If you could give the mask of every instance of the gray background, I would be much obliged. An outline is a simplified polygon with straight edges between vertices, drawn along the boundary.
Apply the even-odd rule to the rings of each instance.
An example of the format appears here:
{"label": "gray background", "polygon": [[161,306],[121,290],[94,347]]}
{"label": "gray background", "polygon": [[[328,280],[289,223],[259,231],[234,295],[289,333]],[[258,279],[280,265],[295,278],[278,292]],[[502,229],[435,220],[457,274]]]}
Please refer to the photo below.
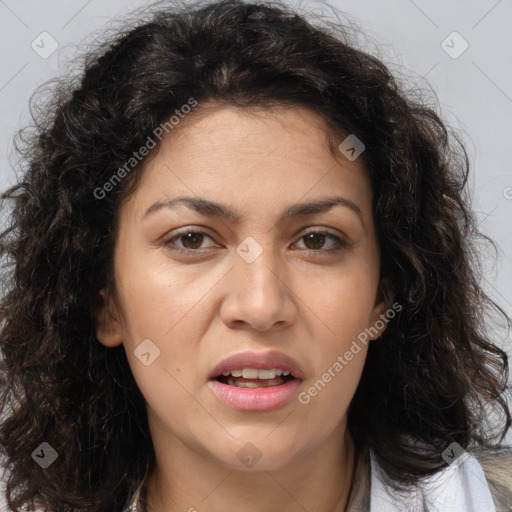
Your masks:
{"label": "gray background", "polygon": [[[512,2],[505,0],[460,0],[448,2],[444,0],[331,0],[331,5],[344,12],[362,28],[360,44],[406,78],[407,87],[424,89],[432,101],[439,100],[441,116],[461,135],[469,153],[472,169],[469,185],[480,224],[480,229],[496,241],[500,249],[498,261],[494,262],[492,251],[487,262],[484,280],[486,290],[508,313],[512,314],[512,240],[510,228],[512,217],[512,170],[510,150],[510,138],[512,134]],[[41,2],[33,0],[0,0],[0,107],[0,189],[4,189],[16,178],[7,157],[12,151],[12,139],[16,130],[29,123],[28,99],[37,86],[53,76],[69,72],[67,67],[74,57],[94,36],[93,31],[110,26],[111,22],[133,9],[148,4],[142,1],[52,0]],[[287,0],[292,7],[333,16],[332,10],[318,1],[298,2]],[[48,57],[43,59],[31,46],[32,42],[43,52],[51,48],[49,39],[41,32],[48,32],[60,47]],[[503,330],[495,340],[512,355],[512,345]],[[458,55],[465,45],[464,40],[469,44],[467,50]],[[451,35],[456,30],[464,39]]]}

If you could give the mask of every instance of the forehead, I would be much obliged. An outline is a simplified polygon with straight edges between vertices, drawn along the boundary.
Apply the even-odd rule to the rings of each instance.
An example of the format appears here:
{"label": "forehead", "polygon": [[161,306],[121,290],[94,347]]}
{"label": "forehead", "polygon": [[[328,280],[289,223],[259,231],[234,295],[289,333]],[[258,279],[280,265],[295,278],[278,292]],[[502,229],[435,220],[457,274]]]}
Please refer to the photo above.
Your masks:
{"label": "forehead", "polygon": [[306,107],[297,105],[278,105],[270,107],[258,107],[242,108],[227,104],[209,102],[196,108],[189,116],[185,116],[175,130],[165,136],[160,146],[167,158],[178,149],[193,153],[199,158],[209,152],[219,159],[224,152],[233,161],[241,160],[246,164],[250,163],[249,157],[261,158],[285,157],[293,162],[305,158],[310,161],[317,159],[324,160],[328,156],[342,160],[340,151],[334,151],[329,148],[329,141],[333,139],[341,141],[348,134],[343,134],[341,130],[336,134],[320,114]]}
{"label": "forehead", "polygon": [[248,207],[256,200],[270,204],[274,202],[289,203],[338,192],[359,203],[362,210],[371,206],[371,187],[362,156],[351,162],[343,153],[333,153],[329,144],[330,136],[336,147],[346,138],[347,134],[331,132],[323,117],[309,109],[297,106],[246,111],[233,106],[219,106],[208,104],[196,115],[184,118],[177,127],[164,138],[144,167],[142,179],[134,198],[139,208],[143,208],[147,201],[164,196],[168,199],[180,195],[221,198]]}

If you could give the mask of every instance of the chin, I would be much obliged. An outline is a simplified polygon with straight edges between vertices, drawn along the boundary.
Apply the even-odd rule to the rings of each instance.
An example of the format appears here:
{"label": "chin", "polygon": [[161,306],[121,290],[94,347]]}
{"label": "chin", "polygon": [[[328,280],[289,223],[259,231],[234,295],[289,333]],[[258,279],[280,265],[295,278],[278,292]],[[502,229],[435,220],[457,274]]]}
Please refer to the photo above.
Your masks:
{"label": "chin", "polygon": [[287,435],[288,442],[293,439],[293,443],[286,443],[286,440],[278,436],[272,439],[272,434],[265,433],[259,436],[241,436],[234,439],[224,446],[222,453],[211,453],[217,460],[231,470],[242,471],[269,471],[278,470],[286,467],[293,463],[300,454],[296,452],[297,448],[296,438]]}

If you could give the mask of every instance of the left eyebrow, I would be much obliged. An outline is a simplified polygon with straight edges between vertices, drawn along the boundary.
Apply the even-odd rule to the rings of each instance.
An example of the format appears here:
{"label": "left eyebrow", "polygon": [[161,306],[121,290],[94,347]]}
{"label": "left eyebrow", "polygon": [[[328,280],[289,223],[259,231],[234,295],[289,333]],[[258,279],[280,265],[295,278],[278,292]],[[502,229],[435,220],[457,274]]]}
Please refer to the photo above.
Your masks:
{"label": "left eyebrow", "polygon": [[[203,198],[193,197],[178,197],[171,200],[163,201],[158,201],[149,207],[144,214],[142,218],[144,219],[149,216],[164,208],[174,208],[178,206],[183,205],[202,214],[226,219],[234,223],[240,222],[242,216],[234,210],[227,206]],[[305,203],[296,203],[286,208],[281,215],[278,222],[328,211],[335,206],[342,206],[354,212],[364,226],[363,219],[361,210],[358,205],[346,198],[340,197],[328,197]]]}

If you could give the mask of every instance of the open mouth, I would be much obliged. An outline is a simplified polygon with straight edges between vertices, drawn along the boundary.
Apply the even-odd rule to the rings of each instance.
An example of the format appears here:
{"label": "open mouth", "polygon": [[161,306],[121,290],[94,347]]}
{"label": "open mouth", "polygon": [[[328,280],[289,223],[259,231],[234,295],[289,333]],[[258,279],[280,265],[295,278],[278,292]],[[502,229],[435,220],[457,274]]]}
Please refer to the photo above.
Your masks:
{"label": "open mouth", "polygon": [[274,369],[263,370],[250,368],[245,368],[241,370],[226,371],[214,379],[219,382],[231,386],[242,388],[260,388],[280,386],[296,378],[287,371],[278,368]]}
{"label": "open mouth", "polygon": [[293,400],[305,378],[304,372],[292,359],[277,352],[271,352],[263,356],[251,353],[239,354],[227,359],[221,363],[210,373],[209,388],[220,402],[229,407],[244,412],[267,412],[284,406]]}

